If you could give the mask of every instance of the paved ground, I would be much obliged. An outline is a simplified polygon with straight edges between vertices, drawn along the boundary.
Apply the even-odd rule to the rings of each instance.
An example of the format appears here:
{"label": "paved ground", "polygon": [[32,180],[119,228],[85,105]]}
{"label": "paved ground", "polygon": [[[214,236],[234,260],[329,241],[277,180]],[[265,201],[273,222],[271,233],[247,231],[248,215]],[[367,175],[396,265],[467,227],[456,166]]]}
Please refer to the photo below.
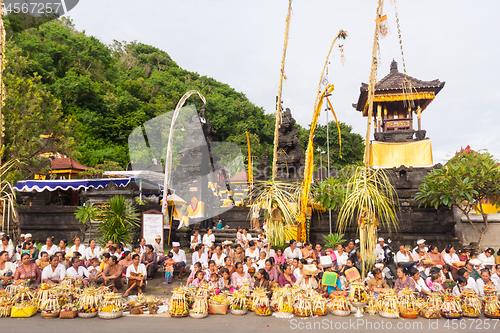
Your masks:
{"label": "paved ground", "polygon": [[0,318],[0,328],[2,332],[69,332],[73,333],[98,331],[103,332],[213,332],[221,333],[228,332],[246,333],[267,332],[320,331],[332,330],[342,332],[348,331],[364,333],[377,331],[390,332],[449,332],[500,332],[500,324],[498,320],[487,319],[483,317],[476,319],[446,320],[447,319],[429,320],[420,317],[414,320],[394,319],[386,319],[377,315],[360,318],[356,318],[352,315],[348,317],[337,317],[330,314],[324,317],[303,319],[295,317],[289,320],[276,318],[271,316],[263,317],[249,313],[243,316],[223,315],[210,315],[205,319],[179,318],[125,317],[113,320],[105,320],[98,318],[85,319],[77,318],[72,320],[50,319],[45,319],[38,314],[31,318],[22,319],[6,318]]}

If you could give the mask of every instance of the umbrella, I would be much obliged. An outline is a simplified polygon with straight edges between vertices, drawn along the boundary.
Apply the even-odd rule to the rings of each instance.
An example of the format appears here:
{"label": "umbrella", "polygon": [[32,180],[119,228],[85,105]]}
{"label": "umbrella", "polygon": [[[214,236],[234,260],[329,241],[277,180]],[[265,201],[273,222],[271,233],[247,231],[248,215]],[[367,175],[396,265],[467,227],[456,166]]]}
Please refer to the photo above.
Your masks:
{"label": "umbrella", "polygon": [[167,201],[168,205],[182,205],[186,203],[187,202],[180,197],[175,194],[172,194],[167,196]]}

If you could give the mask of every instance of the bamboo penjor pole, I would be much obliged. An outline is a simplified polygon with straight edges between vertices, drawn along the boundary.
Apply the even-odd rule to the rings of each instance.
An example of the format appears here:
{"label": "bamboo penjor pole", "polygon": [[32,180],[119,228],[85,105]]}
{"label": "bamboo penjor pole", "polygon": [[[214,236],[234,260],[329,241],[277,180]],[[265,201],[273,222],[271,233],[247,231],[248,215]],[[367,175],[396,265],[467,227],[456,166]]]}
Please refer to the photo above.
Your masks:
{"label": "bamboo penjor pole", "polygon": [[276,103],[276,117],[275,121],[274,144],[273,159],[272,180],[274,181],[276,177],[277,167],[277,157],[278,145],[279,129],[281,122],[281,103],[282,91],[284,76],[284,71],[286,54],[289,36],[290,19],[292,7],[292,0],[289,0],[289,4],[288,11],[286,19],[286,25],[284,38],[283,53],[281,63],[280,77],[279,82],[278,93],[278,97]]}

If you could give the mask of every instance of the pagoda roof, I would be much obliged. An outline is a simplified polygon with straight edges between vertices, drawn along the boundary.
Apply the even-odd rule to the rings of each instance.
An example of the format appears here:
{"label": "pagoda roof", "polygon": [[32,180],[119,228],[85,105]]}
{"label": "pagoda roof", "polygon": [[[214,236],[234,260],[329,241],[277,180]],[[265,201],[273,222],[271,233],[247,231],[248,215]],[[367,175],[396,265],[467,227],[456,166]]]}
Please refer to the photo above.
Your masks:
{"label": "pagoda roof", "polygon": [[53,158],[51,162],[51,169],[54,170],[73,170],[84,171],[91,168],[88,167],[83,165],[75,160],[71,158]]}
{"label": "pagoda roof", "polygon": [[[398,64],[394,59],[390,66],[390,73],[375,84],[375,96],[390,96],[392,101],[404,100],[403,88],[403,83],[405,79],[405,74],[398,71]],[[442,82],[437,79],[430,81],[423,81],[407,75],[406,78],[411,84],[414,90],[413,100],[423,100],[420,106],[423,111],[427,106],[445,85],[445,82]],[[362,82],[360,89],[360,93],[357,104],[353,104],[354,108],[359,111],[363,111],[365,117],[368,103],[368,84]],[[375,98],[375,102],[377,102],[377,98]]]}

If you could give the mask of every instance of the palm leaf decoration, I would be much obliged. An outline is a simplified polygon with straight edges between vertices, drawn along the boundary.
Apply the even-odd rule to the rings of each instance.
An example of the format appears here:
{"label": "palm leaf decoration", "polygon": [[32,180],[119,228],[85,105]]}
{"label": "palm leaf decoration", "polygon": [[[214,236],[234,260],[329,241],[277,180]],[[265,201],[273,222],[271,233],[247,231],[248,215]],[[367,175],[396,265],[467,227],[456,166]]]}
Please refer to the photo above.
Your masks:
{"label": "palm leaf decoration", "polygon": [[109,240],[112,240],[114,244],[120,242],[127,243],[131,243],[133,230],[136,227],[140,226],[140,214],[136,212],[136,210],[132,203],[123,196],[118,195],[113,197],[109,201],[109,206],[105,207],[102,212],[102,223],[99,225],[98,230],[101,234],[100,243],[103,244]]}

